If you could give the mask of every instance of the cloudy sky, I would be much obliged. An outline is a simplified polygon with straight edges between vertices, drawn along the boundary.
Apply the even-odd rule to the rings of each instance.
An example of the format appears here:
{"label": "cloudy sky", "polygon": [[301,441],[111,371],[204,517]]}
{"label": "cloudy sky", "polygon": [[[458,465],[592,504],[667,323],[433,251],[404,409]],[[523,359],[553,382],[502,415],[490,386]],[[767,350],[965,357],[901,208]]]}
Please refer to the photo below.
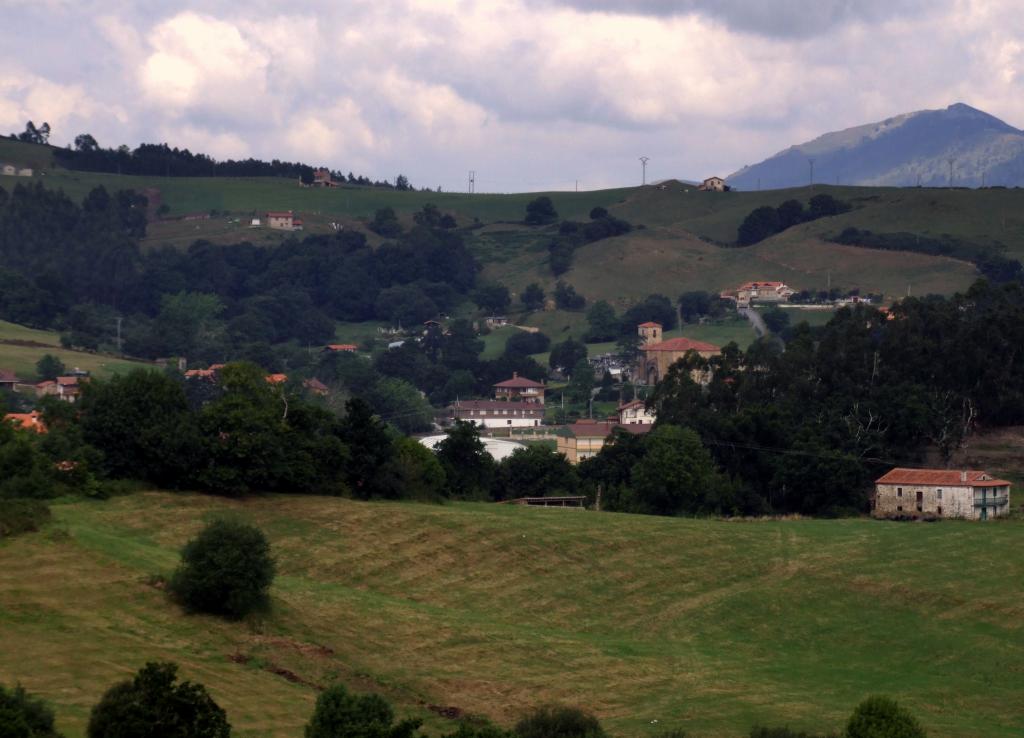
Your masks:
{"label": "cloudy sky", "polygon": [[26,120],[51,123],[53,143],[65,144],[88,131],[104,146],[165,141],[223,158],[248,156],[297,160],[391,180],[401,171],[417,186],[463,189],[468,169],[477,171],[477,191],[591,188],[638,183],[641,155],[649,156],[648,178],[698,178],[732,171],[823,132],[960,100],[1024,127],[1024,20],[1019,0],[478,0],[269,0],[184,2],[96,0],[0,1],[0,131],[22,131]]}

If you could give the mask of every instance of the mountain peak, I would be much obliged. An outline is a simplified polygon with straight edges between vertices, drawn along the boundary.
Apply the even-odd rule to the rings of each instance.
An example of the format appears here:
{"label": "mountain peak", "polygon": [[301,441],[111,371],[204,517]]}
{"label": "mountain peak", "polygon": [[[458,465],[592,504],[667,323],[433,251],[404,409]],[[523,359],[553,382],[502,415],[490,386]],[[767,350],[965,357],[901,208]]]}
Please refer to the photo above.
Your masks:
{"label": "mountain peak", "polygon": [[824,134],[810,141],[790,147],[758,164],[744,168],[729,177],[730,184],[738,189],[803,187],[809,180],[809,157],[814,159],[815,182],[833,184],[908,186],[914,185],[937,186],[949,184],[949,160],[954,159],[953,183],[960,186],[996,185],[1013,186],[1024,184],[1024,133],[994,116],[962,102],[956,102],[943,109],[921,110],[894,116],[884,120]]}

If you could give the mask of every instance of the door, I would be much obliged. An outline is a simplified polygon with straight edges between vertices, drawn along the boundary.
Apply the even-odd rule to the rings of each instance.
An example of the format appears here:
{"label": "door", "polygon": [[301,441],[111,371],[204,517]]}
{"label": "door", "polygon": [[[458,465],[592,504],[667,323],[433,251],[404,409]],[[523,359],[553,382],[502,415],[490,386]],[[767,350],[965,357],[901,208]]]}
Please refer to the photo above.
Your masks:
{"label": "door", "polygon": [[923,491],[916,491],[916,508],[918,513],[923,512]]}

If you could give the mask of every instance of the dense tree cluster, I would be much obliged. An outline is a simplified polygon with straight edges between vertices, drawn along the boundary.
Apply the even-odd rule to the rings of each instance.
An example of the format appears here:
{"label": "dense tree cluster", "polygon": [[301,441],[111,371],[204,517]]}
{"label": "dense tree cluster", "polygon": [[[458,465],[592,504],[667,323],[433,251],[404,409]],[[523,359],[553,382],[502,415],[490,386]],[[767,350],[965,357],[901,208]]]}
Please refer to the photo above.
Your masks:
{"label": "dense tree cluster", "polygon": [[591,212],[589,222],[562,221],[558,234],[549,244],[549,264],[553,274],[559,277],[571,268],[574,252],[580,247],[606,238],[622,235],[631,231],[633,227],[630,223],[610,215],[606,209],[597,206]]}
{"label": "dense tree cluster", "polygon": [[587,313],[588,329],[584,337],[587,342],[601,342],[636,336],[638,324],[651,321],[660,323],[665,331],[673,330],[678,322],[678,314],[676,308],[666,296],[658,294],[652,294],[628,308],[621,316],[617,316],[612,306],[604,300],[594,304]]}
{"label": "dense tree cluster", "polygon": [[798,200],[787,200],[777,207],[765,206],[758,207],[747,216],[738,228],[737,245],[742,246],[752,245],[798,224],[850,211],[850,205],[824,193],[813,196],[810,200],[806,209]]}

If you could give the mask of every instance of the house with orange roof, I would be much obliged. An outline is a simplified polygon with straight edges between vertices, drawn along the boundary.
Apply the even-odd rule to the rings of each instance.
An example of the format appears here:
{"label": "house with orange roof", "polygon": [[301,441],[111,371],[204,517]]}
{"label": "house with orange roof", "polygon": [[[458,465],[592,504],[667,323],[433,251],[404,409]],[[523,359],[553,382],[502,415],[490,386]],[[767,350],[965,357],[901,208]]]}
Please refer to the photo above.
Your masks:
{"label": "house with orange roof", "polygon": [[47,433],[47,429],[40,412],[34,410],[28,413],[9,413],[4,416],[4,421],[12,424],[21,429],[31,431],[39,434],[43,434]]}
{"label": "house with orange roof", "polygon": [[335,353],[348,352],[353,353],[358,350],[358,346],[355,344],[327,344],[322,351],[326,352]]}
{"label": "house with orange roof", "polygon": [[279,373],[270,374],[264,378],[269,384],[276,385],[280,385],[286,382],[288,378],[287,374]]}
{"label": "house with orange roof", "polygon": [[984,520],[1009,514],[1011,482],[996,478],[982,470],[968,470],[894,468],[876,480],[874,494],[871,501],[872,516],[879,518],[914,517],[919,518],[959,518],[973,520]]}
{"label": "house with orange roof", "polygon": [[56,379],[57,390],[56,394],[59,399],[66,402],[73,403],[76,401],[80,393],[80,376],[58,376]]}

